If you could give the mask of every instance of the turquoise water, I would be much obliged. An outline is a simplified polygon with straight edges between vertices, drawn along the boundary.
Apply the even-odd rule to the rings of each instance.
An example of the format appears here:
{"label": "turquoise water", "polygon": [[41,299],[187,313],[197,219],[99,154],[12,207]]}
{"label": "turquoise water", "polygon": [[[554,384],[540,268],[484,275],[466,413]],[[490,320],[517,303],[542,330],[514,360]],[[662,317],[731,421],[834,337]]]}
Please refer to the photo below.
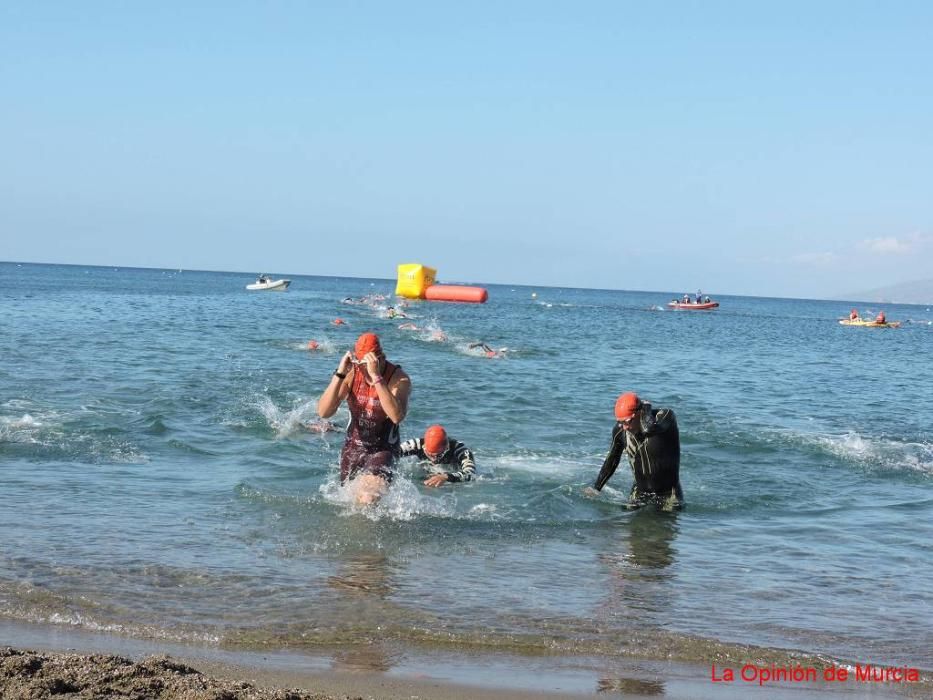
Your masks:
{"label": "turquoise water", "polygon": [[[712,661],[732,657],[780,658],[786,649],[812,656],[933,668],[933,467],[931,353],[933,312],[926,307],[886,305],[887,318],[906,321],[900,330],[838,326],[852,303],[720,296],[721,309],[704,313],[663,311],[670,294],[492,286],[486,306],[413,302],[408,312],[421,331],[402,330],[378,308],[340,303],[344,297],[392,293],[391,281],[295,276],[287,293],[246,293],[252,274],[5,264],[0,264],[0,494],[0,617],[10,620],[247,649],[368,644],[367,667],[392,667],[380,644]],[[438,421],[477,452],[478,481],[429,491],[414,464],[405,464],[389,495],[373,510],[355,508],[335,482],[342,434],[309,432],[318,397],[343,351],[367,329],[380,333],[387,355],[411,374],[413,391],[404,438]],[[599,499],[585,496],[607,449],[615,397],[629,389],[678,414],[683,444],[682,479],[688,508],[676,514],[621,509],[631,480],[624,463]],[[480,340],[509,350],[502,359],[486,359],[466,346]],[[307,352],[312,337],[324,349]]]}

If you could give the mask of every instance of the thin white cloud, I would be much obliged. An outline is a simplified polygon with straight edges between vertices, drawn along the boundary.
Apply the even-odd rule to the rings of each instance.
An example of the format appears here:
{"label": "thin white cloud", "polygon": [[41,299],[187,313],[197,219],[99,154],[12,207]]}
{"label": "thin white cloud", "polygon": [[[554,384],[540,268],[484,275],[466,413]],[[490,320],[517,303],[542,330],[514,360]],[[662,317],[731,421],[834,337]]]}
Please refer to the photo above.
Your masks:
{"label": "thin white cloud", "polygon": [[915,236],[908,240],[903,240],[892,236],[863,240],[857,244],[860,249],[865,250],[871,253],[886,255],[900,255],[908,253],[913,249],[915,244],[921,242],[921,237]]}
{"label": "thin white cloud", "polygon": [[831,265],[838,261],[839,257],[836,253],[830,252],[815,252],[811,253],[804,253],[792,256],[789,261],[797,264],[815,266],[824,266]]}

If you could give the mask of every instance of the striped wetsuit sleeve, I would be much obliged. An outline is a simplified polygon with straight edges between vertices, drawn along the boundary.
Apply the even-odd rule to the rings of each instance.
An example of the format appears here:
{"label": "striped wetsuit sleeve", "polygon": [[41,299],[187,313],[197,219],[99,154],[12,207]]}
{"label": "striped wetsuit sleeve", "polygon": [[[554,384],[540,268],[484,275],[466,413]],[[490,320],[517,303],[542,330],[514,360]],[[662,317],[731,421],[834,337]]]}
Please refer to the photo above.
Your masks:
{"label": "striped wetsuit sleeve", "polygon": [[447,472],[448,481],[452,482],[471,481],[475,474],[475,464],[473,454],[462,442],[454,441],[451,451],[451,462],[459,466],[459,471]]}
{"label": "striped wetsuit sleeve", "polygon": [[422,447],[422,438],[416,438],[407,440],[401,443],[399,455],[402,457],[417,456],[424,458]]}

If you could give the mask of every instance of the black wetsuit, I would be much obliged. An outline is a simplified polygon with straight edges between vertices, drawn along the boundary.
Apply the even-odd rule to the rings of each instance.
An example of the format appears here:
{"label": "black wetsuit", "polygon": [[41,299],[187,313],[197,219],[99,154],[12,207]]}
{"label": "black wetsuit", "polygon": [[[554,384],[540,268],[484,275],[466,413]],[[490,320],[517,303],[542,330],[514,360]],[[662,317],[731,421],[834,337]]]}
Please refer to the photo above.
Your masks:
{"label": "black wetsuit", "polygon": [[[448,437],[448,444],[447,449],[442,458],[437,462],[432,462],[424,451],[423,438],[418,438],[407,440],[400,445],[400,456],[404,457],[411,456],[416,456],[420,459],[428,462],[428,469],[432,474],[439,473],[445,473],[449,482],[471,481],[475,473],[475,466],[473,454],[463,443]],[[441,466],[454,466],[459,468],[455,471],[445,471]]]}
{"label": "black wetsuit", "polygon": [[631,425],[628,431],[618,422],[613,429],[611,447],[594,485],[595,489],[600,491],[616,470],[624,452],[628,456],[634,478],[630,496],[631,505],[642,505],[651,502],[680,506],[683,502],[683,494],[679,479],[680,446],[679,432],[675,415],[670,409],[652,409],[646,402],[640,415],[639,425]]}

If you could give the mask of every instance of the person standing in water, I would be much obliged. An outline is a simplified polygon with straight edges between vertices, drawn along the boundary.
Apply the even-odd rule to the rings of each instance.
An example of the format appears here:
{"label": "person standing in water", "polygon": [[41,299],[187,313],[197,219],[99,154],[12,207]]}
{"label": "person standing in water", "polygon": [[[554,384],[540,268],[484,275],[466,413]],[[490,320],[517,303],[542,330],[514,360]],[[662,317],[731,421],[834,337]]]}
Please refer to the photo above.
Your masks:
{"label": "person standing in water", "polygon": [[386,491],[394,476],[393,468],[399,451],[399,426],[406,415],[411,386],[410,378],[400,367],[386,360],[378,336],[373,333],[363,333],[357,340],[353,353],[348,351],[342,358],[327,387],[318,402],[318,413],[321,418],[328,418],[334,414],[342,402],[346,399],[350,413],[345,442],[341,453],[340,468],[340,483],[355,482],[355,497],[359,504],[374,504]]}
{"label": "person standing in water", "polygon": [[666,408],[652,409],[651,404],[640,400],[635,393],[629,392],[621,395],[615,405],[616,424],[612,432],[611,447],[594,484],[595,491],[600,491],[615,472],[623,454],[628,457],[634,478],[629,499],[629,507],[634,508],[653,503],[667,510],[682,508],[683,494],[679,479],[680,450],[679,431],[674,411]]}

